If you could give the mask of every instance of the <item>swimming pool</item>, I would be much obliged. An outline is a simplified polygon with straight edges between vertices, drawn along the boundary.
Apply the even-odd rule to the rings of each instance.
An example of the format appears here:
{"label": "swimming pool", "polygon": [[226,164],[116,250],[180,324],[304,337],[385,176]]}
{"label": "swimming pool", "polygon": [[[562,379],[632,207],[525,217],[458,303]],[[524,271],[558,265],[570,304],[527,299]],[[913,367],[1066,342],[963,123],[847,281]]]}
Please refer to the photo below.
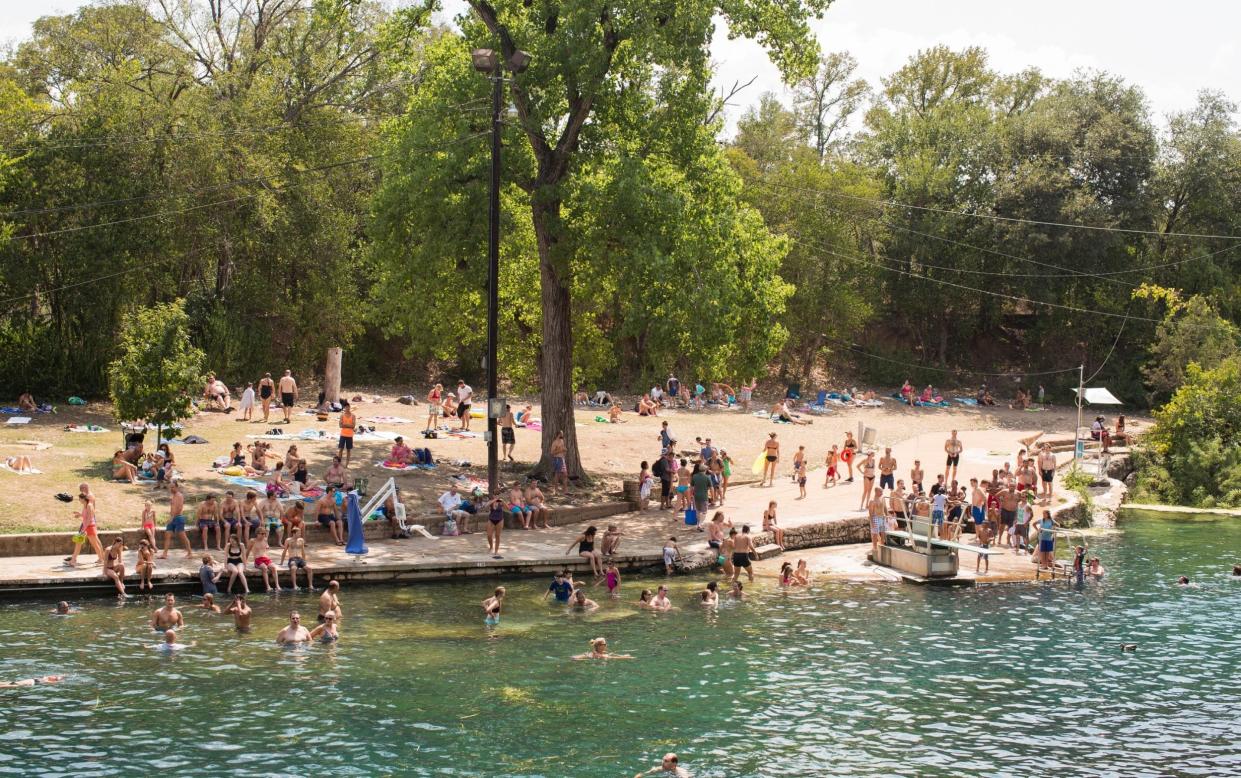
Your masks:
{"label": "swimming pool", "polygon": [[[1241,523],[1218,517],[1173,517],[1130,514],[1118,533],[1093,541],[1110,572],[1099,585],[1029,584],[963,589],[831,584],[789,593],[756,584],[751,601],[705,612],[689,600],[705,579],[673,581],[677,611],[659,615],[632,608],[640,587],[663,579],[624,580],[622,602],[609,602],[603,589],[591,590],[602,609],[584,617],[540,601],[547,582],[513,581],[500,628],[485,630],[479,605],[494,583],[433,584],[345,590],[341,643],[287,651],[271,642],[293,606],[315,618],[313,596],[254,597],[255,633],[239,637],[227,619],[186,608],[188,650],[166,657],[146,626],[153,601],[85,600],[83,612],[66,618],[49,617],[47,601],[0,604],[0,679],[65,672],[71,679],[59,685],[0,691],[0,775],[293,774],[484,776],[624,776],[649,767],[671,749],[696,776],[943,775],[1220,775],[1241,772],[1241,583],[1228,575],[1241,550]],[[637,661],[570,662],[597,634]],[[1197,582],[1193,588],[1175,586],[1180,573]]]}

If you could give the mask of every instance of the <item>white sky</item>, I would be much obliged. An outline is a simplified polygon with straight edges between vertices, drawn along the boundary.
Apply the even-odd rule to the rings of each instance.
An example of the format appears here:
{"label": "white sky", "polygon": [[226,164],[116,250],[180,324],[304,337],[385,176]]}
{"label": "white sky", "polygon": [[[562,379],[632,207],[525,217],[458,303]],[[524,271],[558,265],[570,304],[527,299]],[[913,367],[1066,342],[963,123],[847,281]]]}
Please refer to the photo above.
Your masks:
{"label": "white sky", "polygon": [[[1043,0],[1037,4],[993,0],[837,0],[813,27],[825,51],[849,50],[859,61],[859,75],[878,87],[879,79],[901,66],[916,50],[942,43],[955,48],[978,44],[988,50],[994,68],[1008,73],[1034,65],[1053,77],[1069,76],[1078,66],[1106,70],[1144,88],[1157,121],[1166,113],[1191,107],[1200,88],[1213,88],[1241,102],[1241,45],[1235,32],[1241,29],[1241,3],[1218,0],[1181,0],[1176,4],[1152,0]],[[782,91],[778,74],[759,45],[745,40],[729,41],[721,29],[712,48],[718,67],[717,83],[726,86],[759,75],[757,82],[737,98],[741,104],[728,110],[730,124],[765,91]],[[0,0],[0,41],[13,42],[27,36],[30,22],[43,15],[69,12],[86,3],[82,0]],[[464,6],[463,0],[444,0],[452,14]]]}

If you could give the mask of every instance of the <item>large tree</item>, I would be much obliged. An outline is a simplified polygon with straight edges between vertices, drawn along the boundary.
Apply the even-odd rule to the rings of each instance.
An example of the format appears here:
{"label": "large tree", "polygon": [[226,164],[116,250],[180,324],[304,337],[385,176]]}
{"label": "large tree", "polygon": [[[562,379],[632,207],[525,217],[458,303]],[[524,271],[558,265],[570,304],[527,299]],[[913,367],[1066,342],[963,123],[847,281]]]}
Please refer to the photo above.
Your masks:
{"label": "large tree", "polygon": [[[537,256],[539,297],[538,365],[542,397],[544,457],[540,467],[546,467],[548,443],[557,432],[564,432],[569,445],[569,474],[582,477],[571,404],[574,365],[575,289],[580,282],[574,270],[585,255],[604,252],[608,247],[585,245],[573,231],[574,197],[581,195],[579,178],[597,162],[626,151],[639,159],[644,151],[642,139],[628,137],[630,127],[641,120],[633,97],[647,93],[651,85],[671,87],[682,72],[705,93],[710,44],[718,18],[725,20],[731,33],[758,39],[789,79],[812,72],[819,52],[807,25],[831,0],[696,0],[653,4],[647,0],[571,3],[469,0],[470,12],[458,19],[465,48],[492,48],[507,63],[518,49],[533,55],[529,71],[519,74],[506,72],[522,148],[506,174],[525,199]],[[690,125],[680,124],[684,135],[667,139],[674,145],[686,141],[701,150],[701,141]],[[485,94],[486,82],[475,76],[471,95]],[[693,305],[692,280],[684,280],[685,305]],[[672,264],[661,273],[683,274],[693,269]],[[590,132],[595,123],[611,130],[608,134]],[[464,183],[454,175],[446,183]]]}

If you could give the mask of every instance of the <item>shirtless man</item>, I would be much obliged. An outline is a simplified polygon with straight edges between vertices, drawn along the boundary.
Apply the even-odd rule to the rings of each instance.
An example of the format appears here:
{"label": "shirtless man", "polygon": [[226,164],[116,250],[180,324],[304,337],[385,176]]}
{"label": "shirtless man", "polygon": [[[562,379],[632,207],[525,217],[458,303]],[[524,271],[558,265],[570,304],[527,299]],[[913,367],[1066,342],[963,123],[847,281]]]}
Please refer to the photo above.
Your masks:
{"label": "shirtless man", "polygon": [[502,444],[500,458],[506,458],[513,463],[512,453],[515,446],[515,420],[513,412],[510,405],[506,404],[503,413],[498,422],[500,428]]}
{"label": "shirtless man", "polygon": [[175,606],[175,596],[169,592],[165,597],[165,605],[153,612],[150,622],[151,628],[159,633],[169,629],[179,629],[184,627],[184,619],[181,613]]}
{"label": "shirtless man", "polygon": [[986,522],[986,501],[987,497],[985,489],[981,488],[977,478],[970,478],[971,491],[970,502],[970,517],[974,525],[975,533],[978,534],[981,528]]}
{"label": "shirtless man", "polygon": [[225,612],[234,615],[235,628],[239,632],[249,632],[252,612],[251,608],[248,605],[244,594],[237,594]]}
{"label": "shirtless man", "polygon": [[228,490],[219,505],[220,521],[224,534],[224,544],[228,545],[231,537],[235,532],[240,536],[244,520],[241,516],[241,510],[240,505],[236,499],[233,490]]}
{"label": "shirtless man", "polygon": [[163,552],[159,558],[164,559],[168,558],[169,547],[174,534],[178,536],[186,551],[186,558],[192,558],[193,554],[190,542],[186,533],[185,500],[179,482],[174,480],[170,485],[170,520],[165,529]]}
{"label": "shirtless man", "polygon": [[569,483],[567,469],[567,445],[563,432],[557,432],[550,445],[549,450],[553,472],[552,483],[554,493],[569,492]]}
{"label": "shirtless man", "polygon": [[313,569],[306,561],[305,541],[299,527],[290,529],[290,537],[284,545],[280,563],[284,565],[287,561],[292,590],[298,590],[298,569],[305,569],[308,581],[308,589],[314,590]]}
{"label": "shirtless man", "polygon": [[944,447],[946,454],[946,466],[944,476],[945,482],[951,483],[951,481],[957,478],[957,473],[960,457],[963,450],[962,442],[958,438],[958,434],[957,430],[952,430],[950,434],[950,438],[946,440]]}
{"label": "shirtless man", "polygon": [[327,588],[320,597],[318,611],[318,621],[321,623],[325,621],[325,616],[329,613],[333,613],[339,623],[343,616],[340,605],[339,596],[340,586],[339,582],[333,579],[329,581]]}
{"label": "shirtless man", "polygon": [[279,536],[283,526],[281,521],[284,511],[283,507],[273,492],[268,492],[264,500],[259,503],[259,509],[262,519],[261,527],[266,529],[269,535],[269,541],[279,544]]}
{"label": "shirtless man", "polygon": [[290,423],[290,418],[291,410],[298,398],[298,387],[296,382],[292,375],[291,370],[285,370],[283,375],[279,382],[279,388],[281,404],[283,411],[284,423]]}
{"label": "shirtless man", "polygon": [[792,477],[795,482],[797,481],[805,463],[805,445],[800,445],[794,455],[793,460],[793,470]]}
{"label": "shirtless man", "polygon": [[1041,496],[1046,504],[1053,498],[1053,484],[1056,466],[1056,457],[1047,444],[1042,445],[1038,457],[1038,468],[1041,479]]}
{"label": "shirtless man", "polygon": [[774,480],[777,464],[779,460],[779,443],[777,440],[777,433],[771,432],[768,439],[764,444],[764,454],[765,460],[762,478],[760,482],[760,487],[765,486],[774,486]]}
{"label": "shirtless man", "polygon": [[895,485],[894,480],[894,472],[897,466],[897,462],[891,454],[891,447],[886,447],[884,451],[884,456],[879,460],[878,467],[880,473],[879,486],[882,489],[893,489]]}
{"label": "shirtless man", "polygon": [[924,490],[923,482],[924,480],[924,471],[919,460],[915,460],[910,473],[911,485],[914,495],[920,495]]}
{"label": "shirtless man", "polygon": [[307,643],[311,642],[310,632],[305,627],[301,625],[301,619],[300,615],[296,610],[290,613],[290,621],[288,625],[279,632],[276,638],[276,642],[282,645]]}
{"label": "shirtless man", "polygon": [[221,543],[220,518],[219,507],[215,496],[208,494],[197,507],[195,512],[196,526],[200,532],[201,540],[201,547],[205,550],[209,548],[208,538],[210,529],[214,531],[217,550],[223,550]]}
{"label": "shirtless man", "polygon": [[896,520],[896,525],[897,529],[905,529],[908,525],[902,522],[908,518],[908,512],[904,482],[901,478],[896,483],[890,496],[890,501],[892,513]]}
{"label": "shirtless man", "polygon": [[867,511],[870,518],[870,530],[872,545],[872,553],[871,558],[873,562],[878,563],[878,548],[886,542],[887,520],[883,500],[883,490],[876,486],[872,492],[870,501],[867,506]]}
{"label": "shirtless man", "polygon": [[329,485],[323,497],[316,502],[316,513],[319,524],[328,529],[336,545],[345,545],[342,529],[341,511],[336,502],[336,486]]}
{"label": "shirtless man", "polygon": [[573,598],[570,603],[570,608],[574,610],[587,612],[595,610],[599,607],[598,603],[587,598],[585,588],[579,588],[574,591]]}
{"label": "shirtless man", "polygon": [[1019,500],[1019,495],[1011,483],[999,494],[1000,504],[1000,516],[1007,545],[1013,546],[1013,533]]}
{"label": "shirtless man", "polygon": [[733,546],[732,563],[734,568],[733,575],[733,581],[739,579],[740,571],[744,568],[747,574],[749,582],[753,582],[754,578],[752,565],[749,554],[754,550],[753,540],[750,534],[749,525],[743,525],[739,534],[733,538]]}

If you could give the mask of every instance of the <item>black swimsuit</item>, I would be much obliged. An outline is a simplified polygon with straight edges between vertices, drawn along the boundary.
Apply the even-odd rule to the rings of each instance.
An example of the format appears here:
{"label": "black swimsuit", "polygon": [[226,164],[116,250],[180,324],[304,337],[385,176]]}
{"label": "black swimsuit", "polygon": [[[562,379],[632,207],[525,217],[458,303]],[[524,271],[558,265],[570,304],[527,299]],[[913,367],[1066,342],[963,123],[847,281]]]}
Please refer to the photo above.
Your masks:
{"label": "black swimsuit", "polygon": [[594,543],[593,541],[581,540],[579,543],[579,553],[584,553],[593,552]]}
{"label": "black swimsuit", "polygon": [[265,386],[260,386],[260,398],[266,399],[272,397],[273,393],[273,387],[264,385]]}

